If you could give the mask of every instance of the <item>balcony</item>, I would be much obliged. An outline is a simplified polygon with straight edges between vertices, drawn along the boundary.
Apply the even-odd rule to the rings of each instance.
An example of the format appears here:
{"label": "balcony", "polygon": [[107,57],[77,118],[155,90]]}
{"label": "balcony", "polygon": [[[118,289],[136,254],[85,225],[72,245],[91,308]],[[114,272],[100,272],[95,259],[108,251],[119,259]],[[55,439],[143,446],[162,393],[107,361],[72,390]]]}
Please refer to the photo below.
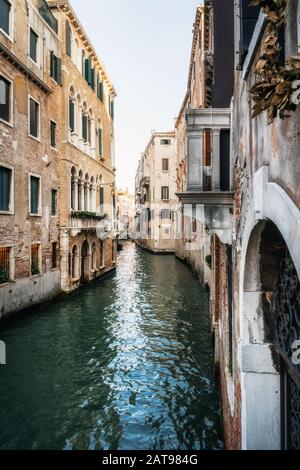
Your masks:
{"label": "balcony", "polygon": [[176,194],[183,205],[200,205],[204,206],[202,223],[209,229],[210,233],[216,233],[223,243],[231,243],[232,212],[234,195],[232,190],[230,152],[230,109],[188,109],[186,113],[188,150],[187,161],[187,181],[186,190]]}
{"label": "balcony", "polygon": [[92,212],[84,211],[71,211],[71,228],[81,231],[94,230],[102,226],[104,221],[107,217],[106,213],[102,215],[101,214]]}

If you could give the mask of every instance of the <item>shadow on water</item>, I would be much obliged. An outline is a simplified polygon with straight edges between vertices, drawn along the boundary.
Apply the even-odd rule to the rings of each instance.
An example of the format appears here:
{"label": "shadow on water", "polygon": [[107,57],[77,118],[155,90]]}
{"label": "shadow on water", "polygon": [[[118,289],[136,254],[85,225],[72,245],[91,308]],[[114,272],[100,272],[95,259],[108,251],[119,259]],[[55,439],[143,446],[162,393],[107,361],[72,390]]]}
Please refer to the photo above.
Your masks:
{"label": "shadow on water", "polygon": [[84,289],[77,295],[51,305],[37,316],[36,311],[17,318],[2,327],[0,334],[7,346],[7,366],[0,368],[0,448],[5,449],[199,449],[222,449],[218,391],[214,378],[207,295],[189,269],[173,256],[155,256],[128,243],[118,257],[118,267],[115,273]]}

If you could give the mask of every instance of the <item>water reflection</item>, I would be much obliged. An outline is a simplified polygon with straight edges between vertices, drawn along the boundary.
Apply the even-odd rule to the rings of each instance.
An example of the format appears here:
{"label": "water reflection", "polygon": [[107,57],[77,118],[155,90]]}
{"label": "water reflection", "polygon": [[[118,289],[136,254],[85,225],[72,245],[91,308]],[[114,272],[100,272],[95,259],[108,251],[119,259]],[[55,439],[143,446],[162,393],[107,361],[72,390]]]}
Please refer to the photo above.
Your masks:
{"label": "water reflection", "polygon": [[0,448],[79,449],[215,449],[223,447],[220,438],[218,395],[212,371],[212,352],[210,343],[207,296],[188,268],[172,256],[154,256],[129,244],[120,255],[117,273],[83,290],[81,294],[51,306],[42,314],[20,317],[1,330],[1,339],[7,342],[8,366],[0,368],[0,394],[1,398],[0,421]]}

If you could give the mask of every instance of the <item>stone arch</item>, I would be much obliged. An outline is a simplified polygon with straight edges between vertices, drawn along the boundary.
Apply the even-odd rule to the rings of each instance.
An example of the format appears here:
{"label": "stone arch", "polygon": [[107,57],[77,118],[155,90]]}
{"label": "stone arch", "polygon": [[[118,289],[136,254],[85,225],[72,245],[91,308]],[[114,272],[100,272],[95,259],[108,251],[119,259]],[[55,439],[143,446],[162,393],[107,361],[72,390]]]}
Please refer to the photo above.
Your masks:
{"label": "stone arch", "polygon": [[75,243],[72,247],[71,254],[71,273],[72,279],[77,279],[79,275],[79,271],[78,273],[79,267],[79,257],[78,248],[76,244]]}

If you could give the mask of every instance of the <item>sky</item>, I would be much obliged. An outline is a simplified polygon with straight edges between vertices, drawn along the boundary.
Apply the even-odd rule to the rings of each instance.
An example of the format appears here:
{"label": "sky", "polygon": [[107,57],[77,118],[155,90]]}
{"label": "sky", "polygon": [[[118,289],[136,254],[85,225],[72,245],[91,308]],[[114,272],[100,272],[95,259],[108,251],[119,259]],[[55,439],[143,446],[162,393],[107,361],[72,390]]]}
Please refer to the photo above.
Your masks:
{"label": "sky", "polygon": [[115,104],[115,127],[117,184],[118,188],[128,187],[134,193],[134,179],[139,157],[144,150],[150,138],[152,130],[165,131],[174,129],[174,120],[180,109],[186,90],[192,41],[192,31],[197,7],[202,0],[109,0],[70,0],[72,5],[101,60],[118,94]]}

